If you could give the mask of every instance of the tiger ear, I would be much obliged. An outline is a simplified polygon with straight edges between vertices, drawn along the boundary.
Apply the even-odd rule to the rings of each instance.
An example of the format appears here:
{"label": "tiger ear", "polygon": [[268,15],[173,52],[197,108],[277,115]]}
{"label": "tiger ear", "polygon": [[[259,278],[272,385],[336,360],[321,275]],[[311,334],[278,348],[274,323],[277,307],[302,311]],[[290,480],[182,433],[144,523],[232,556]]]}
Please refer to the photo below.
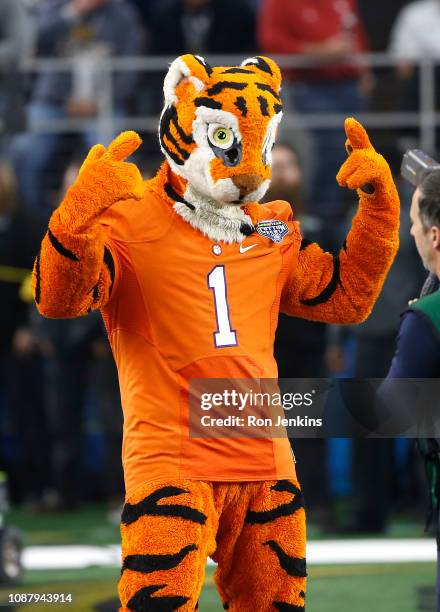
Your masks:
{"label": "tiger ear", "polygon": [[255,72],[264,74],[265,78],[270,80],[273,87],[278,94],[280,92],[282,79],[280,70],[275,61],[267,57],[261,56],[256,56],[244,60],[241,64],[242,67],[254,68]]}
{"label": "tiger ear", "polygon": [[180,82],[186,78],[193,83],[198,92],[204,89],[212,73],[212,68],[203,57],[197,55],[185,54],[175,59],[171,64],[164,80],[164,93],[166,105],[177,105],[176,89]]}

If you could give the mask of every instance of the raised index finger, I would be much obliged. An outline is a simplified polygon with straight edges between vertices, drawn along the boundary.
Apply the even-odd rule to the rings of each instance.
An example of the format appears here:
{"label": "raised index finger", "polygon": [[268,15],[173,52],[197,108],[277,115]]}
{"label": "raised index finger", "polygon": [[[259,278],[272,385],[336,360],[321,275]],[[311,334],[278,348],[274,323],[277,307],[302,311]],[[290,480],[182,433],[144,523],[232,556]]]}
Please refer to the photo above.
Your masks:
{"label": "raised index finger", "polygon": [[351,146],[352,149],[364,149],[369,148],[372,146],[367,133],[364,127],[357,121],[353,118],[347,118],[345,121],[345,130],[347,137],[348,141],[347,145]]}
{"label": "raised index finger", "polygon": [[104,157],[116,161],[123,161],[133,153],[140,145],[142,141],[139,135],[134,131],[126,131],[119,134],[111,143],[108,147]]}

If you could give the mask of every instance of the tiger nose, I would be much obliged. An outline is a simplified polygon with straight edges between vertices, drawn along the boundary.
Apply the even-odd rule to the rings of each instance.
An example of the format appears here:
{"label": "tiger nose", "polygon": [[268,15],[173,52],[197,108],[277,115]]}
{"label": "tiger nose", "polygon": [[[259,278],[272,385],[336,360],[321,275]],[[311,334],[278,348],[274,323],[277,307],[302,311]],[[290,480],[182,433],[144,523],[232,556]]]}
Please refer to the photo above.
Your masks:
{"label": "tiger nose", "polygon": [[259,175],[253,174],[239,174],[232,177],[232,180],[235,186],[239,189],[240,193],[240,198],[244,197],[250,193],[256,190],[261,184],[263,180]]}

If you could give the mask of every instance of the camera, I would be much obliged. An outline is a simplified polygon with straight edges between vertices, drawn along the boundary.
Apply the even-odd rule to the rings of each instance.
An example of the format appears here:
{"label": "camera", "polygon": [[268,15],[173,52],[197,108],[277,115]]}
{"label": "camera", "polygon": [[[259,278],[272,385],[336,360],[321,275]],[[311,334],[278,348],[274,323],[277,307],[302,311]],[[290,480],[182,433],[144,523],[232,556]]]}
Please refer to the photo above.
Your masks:
{"label": "camera", "polygon": [[402,159],[401,172],[402,177],[412,184],[415,188],[418,186],[426,175],[427,174],[433,171],[440,170],[440,163],[435,160],[421,150],[417,149],[411,149],[406,152]]}

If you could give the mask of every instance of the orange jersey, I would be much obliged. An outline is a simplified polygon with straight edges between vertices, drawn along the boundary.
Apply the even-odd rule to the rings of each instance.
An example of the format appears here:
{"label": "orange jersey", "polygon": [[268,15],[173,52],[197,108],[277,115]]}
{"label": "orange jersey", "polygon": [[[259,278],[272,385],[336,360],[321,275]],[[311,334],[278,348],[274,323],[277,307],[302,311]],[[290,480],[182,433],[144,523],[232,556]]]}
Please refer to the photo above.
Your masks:
{"label": "orange jersey", "polygon": [[279,219],[287,223],[290,232],[279,243],[255,233],[240,244],[216,243],[199,232],[175,213],[159,184],[164,178],[162,172],[148,184],[143,202],[123,202],[111,208],[101,220],[108,230],[107,244],[115,262],[115,278],[112,296],[102,312],[118,369],[124,417],[123,459],[127,492],[149,480],[163,478],[184,478],[223,481],[270,480],[295,477],[294,463],[288,439],[225,438],[217,439],[190,438],[188,428],[188,384],[191,378],[277,378],[277,366],[273,356],[273,346],[281,293],[294,256],[299,250],[301,239],[287,202],[276,202],[261,206],[260,219]]}

